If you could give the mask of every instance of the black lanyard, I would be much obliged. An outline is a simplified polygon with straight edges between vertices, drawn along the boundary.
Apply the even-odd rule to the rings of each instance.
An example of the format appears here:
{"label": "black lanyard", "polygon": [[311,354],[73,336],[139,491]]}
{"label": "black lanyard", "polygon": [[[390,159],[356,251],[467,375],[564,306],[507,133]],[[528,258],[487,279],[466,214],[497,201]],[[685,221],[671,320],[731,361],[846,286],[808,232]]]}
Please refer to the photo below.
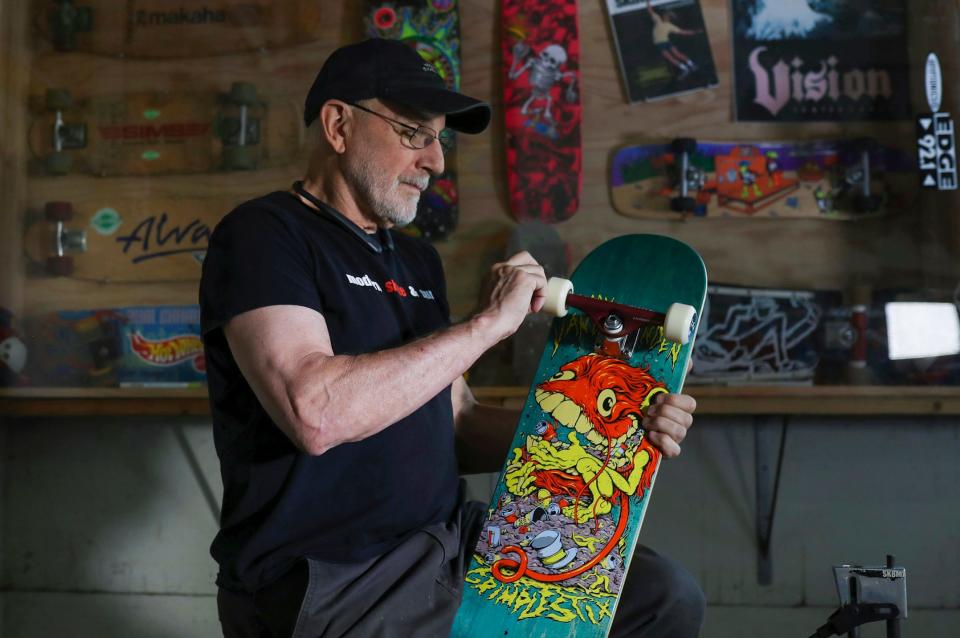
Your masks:
{"label": "black lanyard", "polygon": [[391,251],[394,247],[393,238],[387,229],[379,228],[376,234],[368,233],[334,209],[317,198],[303,187],[303,182],[298,180],[292,184],[292,189],[314,205],[323,214],[336,221],[360,240],[372,251],[376,254],[381,254],[385,248]]}

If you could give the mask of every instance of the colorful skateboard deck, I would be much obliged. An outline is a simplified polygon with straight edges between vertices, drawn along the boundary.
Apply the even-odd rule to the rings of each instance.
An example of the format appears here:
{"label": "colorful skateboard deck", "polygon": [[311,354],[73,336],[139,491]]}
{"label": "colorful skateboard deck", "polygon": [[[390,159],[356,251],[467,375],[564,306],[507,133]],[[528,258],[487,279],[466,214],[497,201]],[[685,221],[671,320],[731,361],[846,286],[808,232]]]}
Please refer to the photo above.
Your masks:
{"label": "colorful skateboard deck", "polygon": [[[459,90],[461,74],[459,13],[456,0],[369,0],[364,19],[367,36],[402,40],[417,51],[424,59],[435,67],[450,89]],[[459,203],[456,175],[455,135],[450,136],[452,148],[445,153],[445,171],[430,181],[430,185],[420,198],[416,219],[404,230],[431,240],[447,238],[455,229],[458,221]]]}
{"label": "colorful skateboard deck", "polygon": [[[807,218],[846,220],[882,215],[893,209],[903,209],[912,202],[917,192],[914,159],[901,151],[887,147],[879,147],[869,153],[868,171],[863,171],[863,155],[854,141],[817,141],[813,142],[700,142],[689,156],[686,173],[681,167],[682,156],[669,143],[624,147],[615,152],[611,171],[611,195],[614,208],[624,216],[658,219],[677,219],[680,214],[711,218]],[[681,174],[686,176],[691,211],[675,211],[672,205],[681,195]],[[863,179],[869,183],[870,198],[875,199],[875,206],[860,207]]]}
{"label": "colorful skateboard deck", "polygon": [[61,52],[77,52],[136,59],[167,59],[221,55],[291,46],[317,39],[320,31],[320,3],[313,0],[183,0],[176,2],[165,0],[39,0],[35,4],[34,24],[42,42]]}
{"label": "colorful skateboard deck", "polygon": [[105,282],[143,282],[198,281],[210,234],[217,222],[238,203],[234,199],[222,197],[192,198],[146,198],[142,199],[95,196],[80,202],[47,202],[42,211],[31,211],[27,219],[25,234],[25,252],[34,273]]}
{"label": "colorful skateboard deck", "polygon": [[579,206],[582,167],[581,156],[580,49],[576,0],[503,0],[501,6],[506,166],[510,212],[516,220],[563,221],[575,214]]}
{"label": "colorful skateboard deck", "polygon": [[31,100],[32,118],[28,134],[32,160],[30,170],[35,174],[87,173],[99,176],[139,176],[252,169],[291,163],[303,147],[305,139],[299,107],[292,103],[283,108],[278,105],[268,106],[250,83],[235,83],[227,93],[138,92],[95,96],[76,101],[67,90],[53,89]]}
{"label": "colorful skateboard deck", "polygon": [[[613,239],[592,251],[572,274],[573,292],[566,305],[587,308],[586,312],[574,310],[554,321],[504,467],[493,494],[487,518],[466,575],[463,598],[451,635],[456,638],[479,636],[602,638],[608,634],[625,577],[641,578],[645,575],[628,571],[661,456],[645,437],[641,423],[647,408],[660,392],[680,392],[692,349],[697,317],[702,309],[707,282],[703,261],[688,245],[663,236],[633,235]],[[663,312],[670,326],[671,303],[686,304],[689,314],[684,330],[664,329]],[[622,329],[617,338],[601,334],[599,325],[614,331],[619,320]],[[664,335],[682,332],[685,345],[665,340]]]}

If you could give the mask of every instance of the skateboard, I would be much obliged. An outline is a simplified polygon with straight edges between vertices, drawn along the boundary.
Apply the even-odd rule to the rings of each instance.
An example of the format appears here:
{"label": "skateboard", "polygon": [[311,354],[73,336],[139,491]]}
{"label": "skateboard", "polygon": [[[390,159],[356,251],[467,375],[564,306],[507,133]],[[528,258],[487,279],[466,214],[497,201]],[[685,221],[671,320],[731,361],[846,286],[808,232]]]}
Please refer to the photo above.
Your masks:
{"label": "skateboard", "polygon": [[290,163],[304,145],[304,134],[298,107],[291,102],[287,108],[268,107],[253,84],[235,81],[228,92],[140,92],[95,96],[76,101],[66,89],[49,89],[43,97],[35,96],[30,100],[32,116],[28,133],[29,147],[32,157],[29,168],[33,174],[60,175],[75,172],[104,176],[141,176],[181,173],[201,173],[222,170],[247,170]]}
{"label": "skateboard", "polygon": [[119,3],[114,0],[40,0],[35,3],[34,28],[41,41],[59,52],[78,52],[133,59],[156,59],[191,58],[271,49],[303,43],[318,39],[320,28],[320,3],[310,0],[184,0],[174,3],[164,0],[129,0]]}
{"label": "skateboard", "polygon": [[782,290],[710,285],[692,357],[693,365],[688,378],[688,383],[732,385],[769,383],[786,384],[807,384],[813,382],[820,356],[824,296],[805,290]]}
{"label": "skateboard", "polygon": [[544,312],[556,315],[503,470],[493,493],[487,517],[466,574],[463,597],[451,634],[455,638],[474,636],[555,636],[603,638],[609,630],[649,501],[661,454],[646,438],[640,422],[658,394],[681,391],[706,290],[706,272],[700,256],[686,244],[664,236],[632,235],[611,239],[588,254],[569,279],[551,278],[548,282]]}
{"label": "skateboard", "polygon": [[617,151],[612,162],[611,195],[614,208],[622,215],[641,218],[674,219],[683,216],[738,218],[812,218],[836,220],[849,220],[881,215],[892,209],[906,208],[916,195],[915,163],[912,157],[894,148],[880,146],[873,140],[738,143],[730,142],[698,142],[690,138],[677,138],[670,143],[623,147]]}
{"label": "skateboard", "polygon": [[25,226],[25,252],[31,268],[28,272],[108,283],[143,282],[199,281],[202,262],[213,226],[238,203],[223,197],[193,198],[152,198],[140,199],[97,196],[84,202],[47,202],[41,211],[29,211]]}
{"label": "skateboard", "polygon": [[[450,89],[459,90],[461,73],[459,13],[456,0],[368,0],[364,19],[367,36],[401,40],[408,44],[428,62],[435,67]],[[445,154],[445,171],[432,179],[430,185],[421,197],[416,217],[411,225],[403,229],[405,232],[431,240],[445,239],[455,230],[458,221],[459,205],[456,172],[456,134],[448,130],[448,149]]]}
{"label": "skateboard", "polygon": [[509,210],[516,220],[564,221],[576,213],[580,200],[582,164],[581,157],[580,49],[576,0],[504,0],[501,5],[506,168],[508,187]]}
{"label": "skateboard", "polygon": [[155,386],[198,387],[206,381],[205,359],[200,335],[199,306],[151,306],[51,312],[29,317],[25,322],[25,333],[30,353],[27,367],[32,384],[41,386],[112,387]]}

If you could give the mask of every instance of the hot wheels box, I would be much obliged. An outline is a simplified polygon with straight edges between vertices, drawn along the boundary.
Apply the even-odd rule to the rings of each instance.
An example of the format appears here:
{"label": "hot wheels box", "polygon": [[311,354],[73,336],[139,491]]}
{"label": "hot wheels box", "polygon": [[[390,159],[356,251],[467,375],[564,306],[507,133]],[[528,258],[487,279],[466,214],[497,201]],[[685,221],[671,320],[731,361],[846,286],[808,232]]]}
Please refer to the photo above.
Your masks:
{"label": "hot wheels box", "polygon": [[199,386],[206,382],[205,362],[200,334],[199,305],[133,307],[57,312],[31,318],[26,322],[28,349],[28,378],[33,385],[117,387],[154,386],[180,387]]}

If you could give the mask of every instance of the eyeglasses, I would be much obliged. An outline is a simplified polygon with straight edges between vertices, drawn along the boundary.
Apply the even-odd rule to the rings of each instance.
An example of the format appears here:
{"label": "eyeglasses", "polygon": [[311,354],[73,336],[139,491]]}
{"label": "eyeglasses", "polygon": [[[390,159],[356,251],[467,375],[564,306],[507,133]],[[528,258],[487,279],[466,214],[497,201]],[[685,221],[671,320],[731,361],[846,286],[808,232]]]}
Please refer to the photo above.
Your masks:
{"label": "eyeglasses", "polygon": [[419,149],[425,148],[437,140],[443,152],[451,150],[454,145],[454,133],[448,129],[441,130],[439,134],[432,128],[422,125],[415,126],[405,123],[352,102],[348,102],[349,105],[376,116],[404,128],[406,132],[396,131],[412,148]]}

